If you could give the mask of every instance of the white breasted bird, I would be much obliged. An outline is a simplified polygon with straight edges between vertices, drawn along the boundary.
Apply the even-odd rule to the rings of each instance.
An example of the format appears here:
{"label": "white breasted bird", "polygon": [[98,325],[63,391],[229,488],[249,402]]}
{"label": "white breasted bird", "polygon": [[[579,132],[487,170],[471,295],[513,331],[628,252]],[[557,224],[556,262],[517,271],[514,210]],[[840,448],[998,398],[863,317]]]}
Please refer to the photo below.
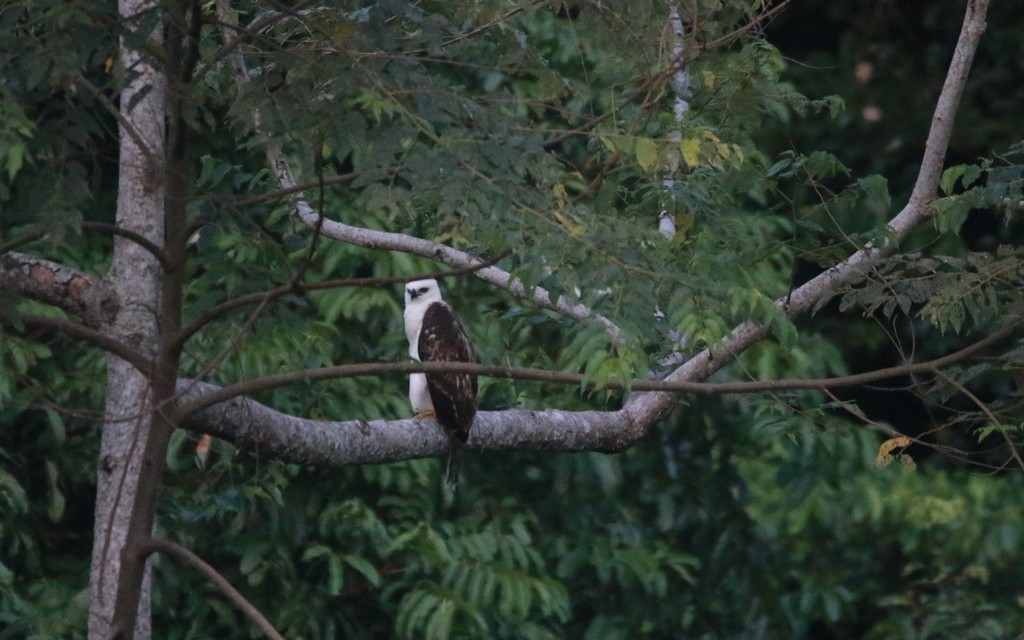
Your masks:
{"label": "white breasted bird", "polygon": [[[478,362],[477,357],[465,329],[453,309],[443,300],[436,279],[411,281],[405,285],[405,331],[410,344],[409,353],[414,360],[425,362]],[[450,447],[446,482],[450,487],[457,483],[463,446],[467,439],[477,411],[477,376],[464,373],[415,373],[410,375],[409,396],[413,411],[418,417],[433,416],[449,437]]]}

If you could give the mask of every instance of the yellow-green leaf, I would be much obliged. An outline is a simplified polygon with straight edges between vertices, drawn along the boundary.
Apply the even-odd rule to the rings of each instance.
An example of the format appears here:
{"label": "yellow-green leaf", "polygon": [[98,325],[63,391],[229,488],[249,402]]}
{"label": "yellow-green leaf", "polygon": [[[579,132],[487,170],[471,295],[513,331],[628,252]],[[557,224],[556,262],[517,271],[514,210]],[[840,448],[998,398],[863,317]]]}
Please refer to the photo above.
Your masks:
{"label": "yellow-green leaf", "polygon": [[680,244],[684,242],[690,229],[694,226],[694,215],[691,213],[680,213],[675,218],[676,233],[673,237],[673,240]]}
{"label": "yellow-green leaf", "polygon": [[657,146],[654,140],[649,138],[641,138],[637,140],[635,152],[638,163],[643,170],[649,170],[654,167],[658,157]]}
{"label": "yellow-green leaf", "polygon": [[699,152],[701,143],[699,139],[689,138],[681,141],[680,144],[680,151],[686,164],[691,168],[699,165]]}

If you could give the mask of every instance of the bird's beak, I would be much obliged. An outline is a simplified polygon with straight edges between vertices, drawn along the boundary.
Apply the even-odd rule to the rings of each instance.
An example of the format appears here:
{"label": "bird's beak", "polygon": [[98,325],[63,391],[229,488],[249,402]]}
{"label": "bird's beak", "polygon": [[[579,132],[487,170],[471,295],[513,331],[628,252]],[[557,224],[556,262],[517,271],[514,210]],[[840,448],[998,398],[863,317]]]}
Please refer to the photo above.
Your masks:
{"label": "bird's beak", "polygon": [[418,296],[419,295],[416,289],[407,289],[406,291],[410,298],[410,300],[415,300]]}

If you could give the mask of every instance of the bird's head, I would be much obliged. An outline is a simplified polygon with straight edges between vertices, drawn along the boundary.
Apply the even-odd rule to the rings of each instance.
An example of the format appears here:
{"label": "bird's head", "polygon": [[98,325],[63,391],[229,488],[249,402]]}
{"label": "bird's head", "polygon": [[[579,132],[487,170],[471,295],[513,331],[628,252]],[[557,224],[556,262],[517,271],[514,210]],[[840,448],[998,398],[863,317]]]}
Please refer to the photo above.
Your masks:
{"label": "bird's head", "polygon": [[431,279],[408,282],[405,286],[405,303],[406,307],[421,305],[425,305],[442,300],[437,280]]}

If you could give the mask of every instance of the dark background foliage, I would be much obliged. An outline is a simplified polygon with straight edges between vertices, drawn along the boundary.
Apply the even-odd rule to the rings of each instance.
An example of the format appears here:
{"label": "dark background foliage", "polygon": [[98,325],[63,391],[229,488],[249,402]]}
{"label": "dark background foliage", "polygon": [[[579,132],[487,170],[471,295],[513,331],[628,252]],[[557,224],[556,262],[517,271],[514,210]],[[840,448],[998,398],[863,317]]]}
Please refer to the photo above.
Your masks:
{"label": "dark background foliage", "polygon": [[[1019,191],[1023,18],[1011,3],[996,3],[960,110],[947,164],[985,167],[983,205],[968,213],[956,208],[910,238],[904,255],[794,327],[769,301],[849,254],[906,202],[960,22],[963,3],[941,0],[909,4],[796,2],[773,20],[722,45],[687,49],[693,109],[677,128],[663,72],[669,41],[664,3],[504,3],[325,3],[265,30],[240,49],[256,73],[248,86],[236,86],[226,69],[212,68],[189,104],[196,189],[189,213],[197,223],[187,290],[187,314],[194,318],[221,299],[286,283],[311,254],[309,279],[419,273],[434,267],[420,258],[322,241],[288,220],[288,201],[257,197],[276,188],[260,149],[269,142],[285,148],[313,205],[345,223],[424,236],[486,257],[511,249],[502,264],[527,282],[582,301],[624,328],[625,341],[613,344],[602,328],[545,313],[469,277],[442,283],[486,362],[580,370],[595,380],[642,376],[669,352],[666,336],[680,330],[695,348],[711,344],[744,318],[773,325],[778,339],[752,347],[722,379],[814,377],[866,370],[950,353],[1012,308],[1021,275],[1019,215],[990,206]],[[949,374],[1005,420],[999,430],[949,382],[899,379],[830,396],[818,392],[682,398],[673,414],[625,453],[470,452],[456,493],[442,492],[437,460],[325,470],[285,464],[216,440],[210,454],[196,454],[197,434],[179,432],[171,446],[157,527],[221,569],[288,637],[729,638],[1007,638],[1022,625],[1020,474],[1004,468],[1020,417],[1017,367],[963,368]],[[100,276],[109,262],[110,240],[80,227],[83,221],[113,222],[118,125],[103,107],[118,87],[116,6],[95,0],[62,3],[11,2],[0,13],[0,244],[45,227],[52,234],[28,249]],[[63,338],[3,325],[0,348],[0,638],[83,637],[104,368],[102,357]],[[400,360],[405,352],[399,288],[370,287],[291,296],[254,317],[245,311],[204,329],[187,347],[183,373],[222,383],[330,364]],[[154,613],[160,638],[256,638],[234,609],[193,571],[160,558],[155,570]],[[326,420],[406,416],[405,381],[382,377],[290,386],[258,397],[280,411]],[[621,396],[537,383],[486,379],[482,407],[618,407]],[[747,22],[743,2],[682,3],[693,41],[713,43]],[[922,440],[878,465],[879,445],[896,432]],[[980,297],[942,298],[943,276],[976,282]],[[669,208],[680,230],[673,242],[657,235],[656,215]],[[0,291],[3,306],[39,312],[42,306]],[[217,28],[202,31],[204,60],[221,46]],[[243,24],[277,7],[240,2]],[[661,177],[674,162],[677,181],[667,194]],[[965,180],[944,195],[972,197]],[[255,107],[265,116],[261,132],[250,121]],[[675,129],[694,157],[671,141]]]}

